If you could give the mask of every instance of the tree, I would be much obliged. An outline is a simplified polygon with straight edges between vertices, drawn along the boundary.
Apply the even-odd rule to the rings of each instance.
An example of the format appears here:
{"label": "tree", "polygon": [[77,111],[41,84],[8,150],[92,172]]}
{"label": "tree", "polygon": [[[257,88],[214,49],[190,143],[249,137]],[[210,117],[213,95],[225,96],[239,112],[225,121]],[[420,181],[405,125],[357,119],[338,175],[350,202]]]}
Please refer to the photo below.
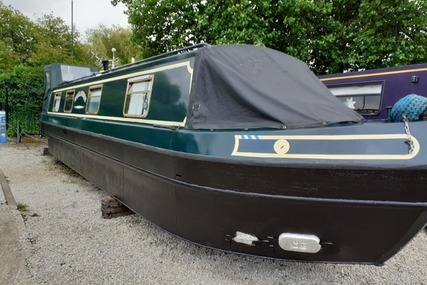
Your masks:
{"label": "tree", "polygon": [[141,52],[139,47],[131,42],[132,32],[128,29],[113,25],[111,28],[102,25],[97,28],[86,31],[87,43],[89,48],[94,56],[99,58],[100,60],[105,59],[112,59],[112,48],[116,49],[115,57],[116,59],[116,66],[124,64],[130,63],[132,58],[139,58]]}
{"label": "tree", "polygon": [[37,132],[39,115],[41,110],[44,87],[43,66],[55,62],[82,65],[95,65],[88,53],[88,47],[77,40],[74,49],[74,57],[71,51],[71,36],[70,29],[63,20],[52,15],[46,15],[33,22],[18,11],[9,6],[5,6],[0,0],[0,110],[5,108],[5,89],[9,90],[9,105],[13,109],[10,124],[9,134],[14,134],[16,123],[19,119],[18,114],[24,115],[25,119],[28,132]]}
{"label": "tree", "polygon": [[147,57],[182,47],[189,44],[203,40],[203,37],[197,37],[194,33],[197,22],[197,11],[205,6],[200,4],[201,0],[168,0],[164,1],[150,0],[112,0],[113,6],[122,1],[126,5],[128,10],[129,22],[133,24],[133,42],[142,47],[142,56]]}
{"label": "tree", "polygon": [[13,49],[13,48],[2,40],[0,40],[0,70],[7,70],[11,68],[20,62],[20,59],[18,55]]}
{"label": "tree", "polygon": [[386,1],[374,0],[364,0],[360,4],[358,17],[351,24],[351,28],[349,32],[353,44],[350,54],[356,70],[359,66],[366,69],[386,66],[402,65],[410,63],[419,63],[427,61],[427,4],[425,0],[415,1],[404,1],[390,0]]}
{"label": "tree", "polygon": [[[0,31],[3,35],[3,40],[0,41],[0,66],[3,67],[0,71],[0,86],[7,86],[12,89],[17,89],[24,88],[29,80],[38,86],[43,86],[43,67],[54,62],[59,62],[67,64],[88,65],[94,64],[91,60],[86,48],[77,41],[75,47],[76,53],[74,57],[71,52],[71,36],[70,29],[61,18],[55,17],[52,15],[45,15],[40,18],[34,23],[14,9],[4,6],[0,1],[0,13],[6,17],[0,19]],[[22,27],[28,27],[25,31],[18,31]]]}
{"label": "tree", "polygon": [[133,31],[133,40],[142,46],[144,56],[153,55],[203,41],[213,44],[240,43],[261,44],[287,53],[307,62],[315,73],[320,74],[418,63],[427,61],[426,47],[427,43],[427,5],[425,0],[384,0],[237,0],[164,0],[160,1],[148,0],[112,0],[113,5],[121,2],[127,6],[127,12]]}
{"label": "tree", "polygon": [[33,46],[36,41],[33,35],[34,30],[35,26],[30,20],[19,11],[14,9],[10,6],[5,6],[0,0],[0,38],[2,42],[3,48],[12,52],[23,62],[25,62],[31,54],[33,49]]}
{"label": "tree", "polygon": [[34,36],[37,40],[37,42],[34,46],[34,51],[29,59],[29,64],[36,66],[43,66],[53,62],[74,63],[75,61],[72,54],[72,49],[75,49],[71,45],[72,43],[70,29],[61,18],[55,17],[51,14],[45,15],[38,19],[36,23],[36,28],[34,32]]}
{"label": "tree", "polygon": [[206,41],[213,44],[226,44],[231,42],[236,43],[264,44],[268,42],[269,34],[269,28],[272,22],[270,17],[277,5],[272,4],[268,1],[258,0],[229,1],[225,0],[213,0],[200,5],[198,9],[201,13],[197,13],[197,26],[196,33]]}

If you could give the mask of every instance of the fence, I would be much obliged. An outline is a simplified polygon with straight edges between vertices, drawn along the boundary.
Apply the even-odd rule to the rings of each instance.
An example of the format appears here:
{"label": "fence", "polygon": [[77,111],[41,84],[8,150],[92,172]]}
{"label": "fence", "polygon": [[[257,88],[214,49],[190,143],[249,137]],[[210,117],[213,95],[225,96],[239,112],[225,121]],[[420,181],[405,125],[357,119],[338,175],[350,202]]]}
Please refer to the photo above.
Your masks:
{"label": "fence", "polygon": [[0,89],[0,110],[4,110],[6,113],[6,118],[7,136],[15,136],[18,134],[40,134],[40,129],[39,120],[42,107],[42,91],[35,87],[31,86],[30,81],[25,88],[15,88],[13,89],[6,86]]}

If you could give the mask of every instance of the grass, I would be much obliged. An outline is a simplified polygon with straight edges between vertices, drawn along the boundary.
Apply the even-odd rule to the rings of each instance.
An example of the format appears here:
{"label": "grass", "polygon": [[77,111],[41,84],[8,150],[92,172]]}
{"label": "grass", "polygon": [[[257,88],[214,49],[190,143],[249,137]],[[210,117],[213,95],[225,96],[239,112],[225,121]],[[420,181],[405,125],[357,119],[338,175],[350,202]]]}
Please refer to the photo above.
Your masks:
{"label": "grass", "polygon": [[[17,209],[21,214],[21,215],[25,222],[27,221],[27,219],[28,205],[27,205],[23,203],[18,203],[17,205]],[[29,216],[31,217],[40,217],[40,215],[36,213],[34,213]]]}
{"label": "grass", "polygon": [[21,214],[22,217],[25,223],[27,220],[27,215],[25,213],[27,212],[28,208],[29,207],[25,204],[21,203],[17,203],[17,209]]}
{"label": "grass", "polygon": [[21,212],[26,212],[28,210],[28,206],[27,205],[22,203],[18,203],[17,206],[17,210]]}

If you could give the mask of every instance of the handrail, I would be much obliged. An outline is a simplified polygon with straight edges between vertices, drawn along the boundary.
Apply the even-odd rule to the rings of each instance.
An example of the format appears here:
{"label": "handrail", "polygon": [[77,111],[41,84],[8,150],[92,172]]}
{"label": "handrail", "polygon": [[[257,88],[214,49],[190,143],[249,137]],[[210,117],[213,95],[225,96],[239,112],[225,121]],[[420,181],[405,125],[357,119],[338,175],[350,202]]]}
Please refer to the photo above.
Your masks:
{"label": "handrail", "polygon": [[137,61],[133,63],[131,63],[117,67],[118,68],[111,69],[108,71],[115,71],[131,66],[142,63],[150,62],[156,60],[167,57],[171,56],[176,55],[185,51],[189,51],[204,47],[206,47],[210,46],[209,44],[205,43],[201,43],[182,48],[168,52],[154,56]]}
{"label": "handrail", "polygon": [[186,47],[154,56],[131,63],[117,67],[117,68],[106,70],[108,71],[100,71],[91,75],[80,78],[74,79],[75,80],[61,82],[57,87],[66,84],[71,83],[82,80],[83,79],[91,78],[97,75],[100,75],[119,70],[139,64],[149,62],[170,56],[175,55],[176,55],[185,51],[189,51],[204,47],[206,47],[210,46],[209,44],[205,43],[200,43],[198,44]]}

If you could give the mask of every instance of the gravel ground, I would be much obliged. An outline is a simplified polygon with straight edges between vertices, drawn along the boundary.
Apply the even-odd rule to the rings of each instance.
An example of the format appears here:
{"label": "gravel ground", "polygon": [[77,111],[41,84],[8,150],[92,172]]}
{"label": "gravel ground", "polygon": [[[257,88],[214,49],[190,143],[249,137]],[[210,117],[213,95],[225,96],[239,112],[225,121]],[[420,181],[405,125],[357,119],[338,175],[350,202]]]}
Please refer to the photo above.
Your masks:
{"label": "gravel ground", "polygon": [[427,284],[427,235],[423,230],[400,252],[382,267],[362,265],[316,264],[276,261],[235,255],[199,247],[162,231],[139,216],[134,215],[112,219],[102,219],[100,210],[102,191],[67,168],[50,156],[42,156],[42,149],[46,146],[45,142],[16,144],[12,142],[6,145],[0,145],[0,166],[8,180],[16,201],[27,206],[25,217],[26,228],[20,237],[28,255],[26,259],[31,276],[35,284],[292,284]]}

